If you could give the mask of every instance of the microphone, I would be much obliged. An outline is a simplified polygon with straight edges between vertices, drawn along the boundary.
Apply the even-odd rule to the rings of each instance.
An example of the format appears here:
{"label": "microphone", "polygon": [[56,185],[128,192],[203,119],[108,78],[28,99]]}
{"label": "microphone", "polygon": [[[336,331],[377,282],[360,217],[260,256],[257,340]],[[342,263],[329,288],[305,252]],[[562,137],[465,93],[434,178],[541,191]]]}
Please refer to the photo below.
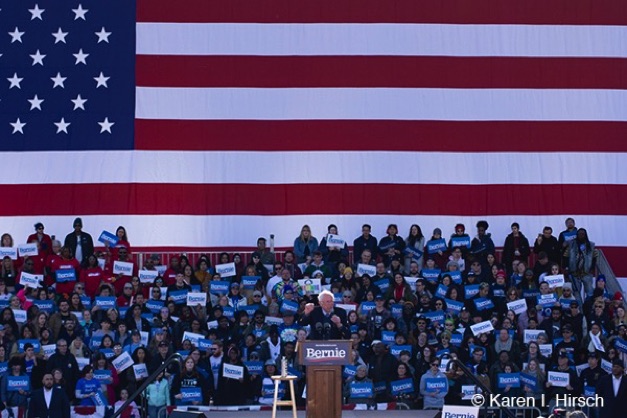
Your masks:
{"label": "microphone", "polygon": [[327,323],[324,323],[324,331],[325,339],[328,339],[330,336],[331,329],[331,325],[329,322],[325,322]]}
{"label": "microphone", "polygon": [[315,328],[318,334],[322,335],[323,333],[323,326],[321,322],[319,322],[315,324]]}

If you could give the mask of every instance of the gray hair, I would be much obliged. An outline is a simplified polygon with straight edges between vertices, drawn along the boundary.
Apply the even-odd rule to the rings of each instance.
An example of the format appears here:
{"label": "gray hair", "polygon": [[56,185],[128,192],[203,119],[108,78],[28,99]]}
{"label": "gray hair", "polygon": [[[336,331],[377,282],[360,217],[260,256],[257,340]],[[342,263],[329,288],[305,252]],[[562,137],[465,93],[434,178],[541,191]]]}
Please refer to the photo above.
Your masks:
{"label": "gray hair", "polygon": [[333,299],[331,300],[335,300],[335,297],[333,293],[328,290],[324,289],[326,290],[322,290],[319,294],[318,297],[319,301],[323,296],[329,296]]}

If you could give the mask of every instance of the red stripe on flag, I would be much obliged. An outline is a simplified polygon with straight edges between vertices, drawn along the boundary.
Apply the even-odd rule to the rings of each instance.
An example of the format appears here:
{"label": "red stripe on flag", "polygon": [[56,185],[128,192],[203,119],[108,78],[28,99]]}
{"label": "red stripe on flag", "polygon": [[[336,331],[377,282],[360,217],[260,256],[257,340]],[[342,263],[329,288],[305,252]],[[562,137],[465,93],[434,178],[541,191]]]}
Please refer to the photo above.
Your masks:
{"label": "red stripe on flag", "polygon": [[625,152],[627,148],[627,122],[566,122],[448,121],[310,120],[268,121],[246,120],[135,120],[136,148],[143,150],[222,150],[295,151],[322,150],[371,151],[381,150],[404,151],[507,152],[561,152],[567,151],[614,152]]}
{"label": "red stripe on flag", "polygon": [[624,215],[627,211],[627,185],[445,185],[439,184],[417,185],[395,184],[284,184],[273,185],[261,184],[38,184],[34,185],[0,185],[0,195],[12,197],[0,205],[0,216],[23,215],[104,215],[108,214],[133,215],[173,214],[190,215],[273,215],[324,214],[383,214],[410,215],[419,210],[421,215],[438,215],[487,216],[515,214],[522,215],[596,214],[601,215]]}
{"label": "red stripe on flag", "polygon": [[617,89],[627,89],[627,59],[593,58],[438,57],[375,56],[190,56],[138,55],[136,63],[137,85],[153,87],[349,87],[468,88]]}
{"label": "red stripe on flag", "polygon": [[137,19],[141,22],[239,22],[262,23],[313,23],[317,22],[340,23],[424,23],[527,24],[622,25],[627,24],[627,3],[623,0],[526,0],[521,2],[500,0],[484,0],[478,3],[466,0],[445,0],[441,1],[423,0],[345,0],[341,1],[329,0],[267,0],[263,1],[247,0],[188,0],[183,4],[169,0],[137,0]]}

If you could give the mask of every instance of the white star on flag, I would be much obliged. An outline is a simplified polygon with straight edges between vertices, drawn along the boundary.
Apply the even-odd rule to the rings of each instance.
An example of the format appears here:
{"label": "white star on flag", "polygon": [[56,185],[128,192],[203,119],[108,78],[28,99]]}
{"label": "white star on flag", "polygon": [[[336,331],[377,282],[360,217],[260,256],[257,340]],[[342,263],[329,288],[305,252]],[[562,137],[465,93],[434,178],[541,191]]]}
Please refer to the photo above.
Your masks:
{"label": "white star on flag", "polygon": [[43,63],[43,59],[47,56],[43,54],[42,55],[38,49],[35,54],[30,56],[33,60],[32,66],[39,64],[42,66],[44,65]]}
{"label": "white star on flag", "polygon": [[102,71],[99,75],[98,77],[94,77],[94,80],[96,80],[97,84],[96,88],[99,88],[101,86],[105,86],[103,87],[108,88],[107,81],[111,78],[109,77],[105,77]]}
{"label": "white star on flag", "polygon": [[87,100],[88,99],[82,99],[81,95],[79,93],[75,99],[71,99],[72,103],[74,103],[74,110],[80,109],[85,110],[85,109],[84,105]]}
{"label": "white star on flag", "polygon": [[45,100],[37,98],[39,97],[36,94],[32,99],[28,99],[28,101],[31,105],[30,111],[31,110],[37,109],[41,111],[41,103]]}
{"label": "white star on flag", "polygon": [[75,65],[77,65],[80,63],[87,65],[86,60],[86,58],[90,55],[83,52],[82,47],[76,54],[72,54],[76,59]]}
{"label": "white star on flag", "polygon": [[53,124],[57,126],[57,132],[55,133],[59,134],[61,132],[68,133],[67,130],[68,126],[72,123],[66,123],[63,117],[59,122],[56,122]]}
{"label": "white star on flag", "polygon": [[111,127],[116,123],[108,121],[108,117],[105,117],[104,121],[103,122],[99,122],[97,123],[101,126],[101,130],[100,132],[101,134],[105,132],[112,133],[111,131]]}
{"label": "white star on flag", "polygon": [[65,88],[64,83],[64,81],[68,78],[66,77],[62,77],[59,72],[58,72],[56,76],[55,77],[51,77],[51,79],[54,83],[53,88],[55,88],[58,86]]}
{"label": "white star on flag", "polygon": [[96,43],[104,42],[109,43],[108,37],[110,36],[112,32],[106,32],[104,27],[103,26],[100,32],[95,32],[95,33],[98,37],[98,42]]}
{"label": "white star on flag", "polygon": [[18,117],[16,121],[16,122],[9,124],[13,127],[13,131],[12,134],[14,134],[18,132],[24,135],[23,128],[26,124],[27,123],[22,123]]}
{"label": "white star on flag", "polygon": [[21,89],[20,83],[24,79],[17,76],[17,73],[14,73],[13,77],[6,79],[10,82],[10,86],[9,89],[16,87],[19,89]]}
{"label": "white star on flag", "polygon": [[85,18],[85,14],[90,10],[86,9],[83,9],[81,4],[80,3],[77,9],[73,9],[71,10],[75,13],[75,17],[74,20],[78,20],[79,18],[83,20],[87,20]]}
{"label": "white star on flag", "polygon": [[52,33],[52,34],[55,38],[55,44],[57,44],[59,42],[67,43],[66,42],[65,38],[68,34],[68,32],[62,32],[62,29],[59,27],[58,31],[56,33]]}
{"label": "white star on flag", "polygon": [[31,20],[37,19],[42,20],[42,13],[46,10],[44,9],[39,9],[38,5],[36,4],[34,9],[28,9],[28,10],[32,15]]}
{"label": "white star on flag", "polygon": [[24,32],[20,32],[17,26],[15,29],[13,32],[8,32],[9,34],[12,38],[11,43],[13,43],[17,41],[21,43],[22,43],[22,39],[20,38],[26,33]]}

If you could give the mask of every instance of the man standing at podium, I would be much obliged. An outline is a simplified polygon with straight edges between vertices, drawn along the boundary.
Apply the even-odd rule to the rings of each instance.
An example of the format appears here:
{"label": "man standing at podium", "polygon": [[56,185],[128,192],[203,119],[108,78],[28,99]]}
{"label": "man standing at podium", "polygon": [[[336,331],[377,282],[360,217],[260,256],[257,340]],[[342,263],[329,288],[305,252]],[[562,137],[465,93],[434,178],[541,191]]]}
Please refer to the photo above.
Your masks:
{"label": "man standing at podium", "polygon": [[350,330],[347,326],[347,315],[345,310],[334,306],[334,296],[330,291],[324,290],[318,295],[319,306],[315,308],[313,303],[306,304],[303,315],[299,321],[299,325],[304,326],[310,325],[311,330],[308,339],[316,340],[348,339],[350,336]]}

